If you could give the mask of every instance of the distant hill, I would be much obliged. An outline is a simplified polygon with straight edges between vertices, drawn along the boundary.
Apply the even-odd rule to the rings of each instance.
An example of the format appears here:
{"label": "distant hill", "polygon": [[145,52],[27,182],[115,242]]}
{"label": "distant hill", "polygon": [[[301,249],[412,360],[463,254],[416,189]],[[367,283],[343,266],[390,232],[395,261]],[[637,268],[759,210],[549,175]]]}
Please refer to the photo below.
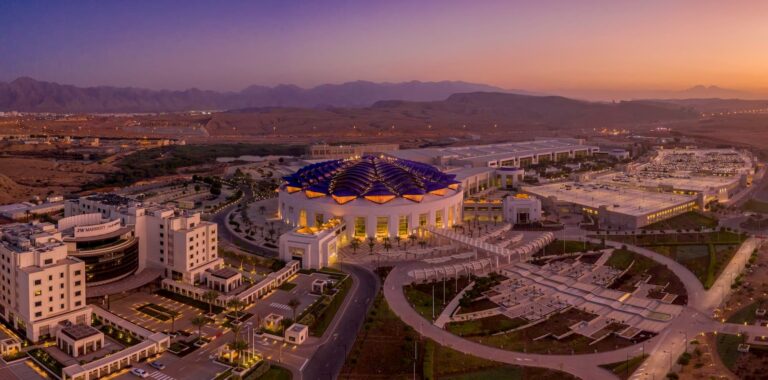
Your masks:
{"label": "distant hill", "polygon": [[245,109],[213,114],[207,123],[206,130],[213,136],[231,135],[234,130],[239,134],[254,136],[260,135],[331,136],[338,138],[368,136],[401,136],[409,138],[431,135],[445,136],[461,134],[472,134],[485,135],[512,132],[533,135],[540,135],[546,132],[571,131],[577,128],[594,128],[615,126],[619,125],[695,119],[699,117],[699,113],[689,107],[668,103],[648,101],[626,101],[615,103],[603,103],[583,101],[556,96],[536,96],[491,92],[456,93],[440,101],[419,102],[396,100],[378,101],[368,108],[338,108],[315,109],[275,108]]}
{"label": "distant hill", "polygon": [[412,101],[430,101],[444,99],[454,93],[483,91],[528,93],[520,90],[507,90],[487,85],[455,81],[427,82],[379,83],[360,81],[337,84],[326,84],[307,89],[291,85],[281,85],[273,87],[259,86],[250,86],[239,92],[221,92],[192,89],[181,91],[152,90],[136,88],[124,88],[104,86],[96,87],[79,87],[35,80],[23,76],[9,83],[0,83],[0,111],[10,111],[74,113],[85,112],[99,113],[116,112],[164,112],[194,110],[222,110],[255,107],[292,107],[311,108],[334,107],[367,107],[380,100],[393,99]]}

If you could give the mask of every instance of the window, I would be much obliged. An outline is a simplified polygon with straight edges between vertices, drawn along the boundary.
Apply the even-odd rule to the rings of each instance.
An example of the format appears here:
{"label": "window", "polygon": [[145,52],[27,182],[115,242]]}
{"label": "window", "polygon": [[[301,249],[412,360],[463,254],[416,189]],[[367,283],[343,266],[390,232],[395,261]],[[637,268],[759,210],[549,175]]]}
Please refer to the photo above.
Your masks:
{"label": "window", "polygon": [[385,217],[377,217],[376,232],[376,236],[379,237],[383,237],[388,236],[388,231],[389,217],[383,216]]}
{"label": "window", "polygon": [[64,273],[62,273],[64,272],[60,273],[60,278],[62,278],[63,280],[64,276]]}
{"label": "window", "polygon": [[81,275],[81,271],[80,270],[76,270],[74,273],[75,276],[79,276]]}
{"label": "window", "polygon": [[408,233],[408,219],[409,219],[408,215],[401,215],[400,217],[399,215],[398,226],[398,235],[401,236],[406,236]]}
{"label": "window", "polygon": [[435,214],[435,226],[438,228],[442,228],[444,227],[443,220],[443,215],[444,211],[442,210],[437,210]]}
{"label": "window", "polygon": [[34,281],[34,285],[41,285],[42,281],[39,279],[38,279]]}
{"label": "window", "polygon": [[427,225],[428,221],[428,214],[426,213],[419,215],[419,227],[424,227]]}
{"label": "window", "polygon": [[36,301],[34,304],[35,307],[39,307],[42,306],[42,302],[40,301]]}
{"label": "window", "polygon": [[366,235],[366,218],[364,217],[356,217],[355,219],[354,236],[360,238],[364,238]]}
{"label": "window", "polygon": [[42,312],[35,312],[35,317],[40,317],[42,316]]}
{"label": "window", "polygon": [[77,280],[79,281],[76,281],[74,285],[76,286],[80,286],[81,285],[81,281]]}
{"label": "window", "polygon": [[80,301],[76,301],[75,304],[76,308],[77,307],[81,306],[82,302]]}
{"label": "window", "polygon": [[302,209],[299,212],[299,220],[298,225],[303,227],[307,226],[307,215],[306,210]]}
{"label": "window", "polygon": [[53,259],[52,259],[48,258],[50,259],[45,259],[44,261],[44,265],[49,265],[53,263]]}
{"label": "window", "polygon": [[315,213],[315,226],[319,226],[323,224],[324,220],[324,214],[320,213]]}

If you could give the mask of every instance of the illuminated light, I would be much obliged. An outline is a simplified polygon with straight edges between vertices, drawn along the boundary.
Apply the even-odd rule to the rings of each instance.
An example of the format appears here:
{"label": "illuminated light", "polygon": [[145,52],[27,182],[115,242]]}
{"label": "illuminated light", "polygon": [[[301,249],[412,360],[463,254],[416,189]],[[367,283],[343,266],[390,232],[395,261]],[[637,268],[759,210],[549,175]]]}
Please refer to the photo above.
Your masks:
{"label": "illuminated light", "polygon": [[423,200],[424,196],[425,195],[417,194],[407,194],[402,196],[403,198],[416,202],[420,202]]}
{"label": "illuminated light", "polygon": [[396,197],[393,195],[372,195],[370,196],[365,196],[364,198],[370,201],[375,203],[382,204],[390,201]]}
{"label": "illuminated light", "polygon": [[457,183],[453,183],[455,184],[451,184],[447,187],[453,190],[458,190],[459,186],[459,184]]}
{"label": "illuminated light", "polygon": [[301,188],[297,187],[290,186],[286,186],[286,191],[288,191],[288,193],[294,193],[301,190]]}
{"label": "illuminated light", "polygon": [[306,189],[305,194],[308,198],[316,198],[321,197],[326,195],[325,193],[317,192],[309,190],[307,190]]}
{"label": "illuminated light", "polygon": [[447,188],[441,188],[443,189],[438,189],[428,192],[431,194],[441,196],[445,195],[447,192]]}
{"label": "illuminated light", "polygon": [[332,195],[332,198],[339,204],[344,204],[349,202],[357,198],[356,196],[340,196]]}

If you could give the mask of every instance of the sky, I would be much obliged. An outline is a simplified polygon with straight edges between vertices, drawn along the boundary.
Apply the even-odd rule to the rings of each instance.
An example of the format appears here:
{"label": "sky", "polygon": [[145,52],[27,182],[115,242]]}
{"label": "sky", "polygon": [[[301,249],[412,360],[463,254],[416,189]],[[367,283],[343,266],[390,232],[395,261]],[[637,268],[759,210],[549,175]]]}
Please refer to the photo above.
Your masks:
{"label": "sky", "polygon": [[675,91],[702,84],[754,92],[768,90],[768,1],[570,1],[452,1],[335,1],[264,0],[260,1],[68,1],[0,0],[0,81],[9,81],[21,76],[81,86],[107,85],[167,89],[196,88],[237,91],[254,84],[269,85],[288,83],[303,86],[359,80],[382,82],[458,80],[489,84],[511,89],[600,97],[656,91]]}

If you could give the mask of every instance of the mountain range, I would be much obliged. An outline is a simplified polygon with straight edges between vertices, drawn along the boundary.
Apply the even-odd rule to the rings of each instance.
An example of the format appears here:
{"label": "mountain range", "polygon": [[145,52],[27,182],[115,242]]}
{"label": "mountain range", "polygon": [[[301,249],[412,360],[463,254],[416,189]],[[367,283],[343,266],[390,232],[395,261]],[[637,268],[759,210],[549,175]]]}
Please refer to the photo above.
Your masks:
{"label": "mountain range", "polygon": [[339,84],[327,84],[305,89],[294,85],[262,86],[250,86],[239,92],[221,92],[201,90],[195,88],[181,91],[155,90],[103,86],[95,87],[80,87],[36,80],[28,77],[22,77],[8,83],[0,83],[0,111],[79,113],[84,112],[98,113],[117,112],[165,112],[195,110],[223,110],[254,107],[290,107],[311,108],[334,107],[365,107],[382,100],[393,99],[409,101],[425,101],[442,100],[455,93],[480,91],[529,93],[524,91],[506,90],[497,87],[460,81],[381,83],[358,81]]}

